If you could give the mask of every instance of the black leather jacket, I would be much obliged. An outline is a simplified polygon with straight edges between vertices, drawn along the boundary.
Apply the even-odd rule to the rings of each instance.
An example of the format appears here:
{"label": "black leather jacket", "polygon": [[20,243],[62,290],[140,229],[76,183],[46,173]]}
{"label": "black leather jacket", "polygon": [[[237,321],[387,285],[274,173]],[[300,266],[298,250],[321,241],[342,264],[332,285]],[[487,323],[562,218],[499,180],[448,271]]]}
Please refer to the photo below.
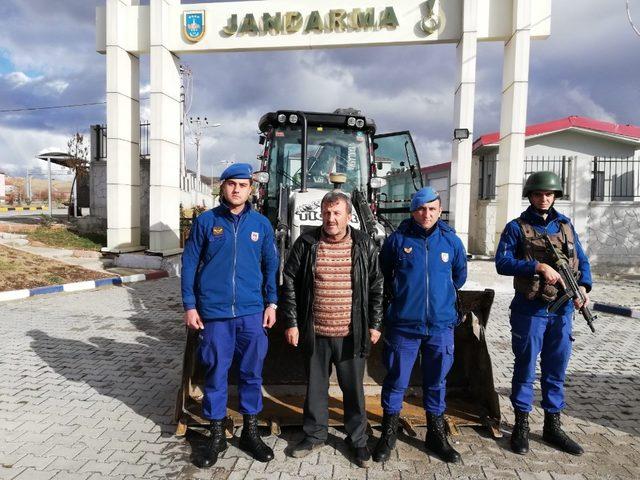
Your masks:
{"label": "black leather jacket", "polygon": [[[299,327],[299,345],[306,354],[312,355],[315,341],[312,314],[312,308],[314,300],[314,278],[317,250],[322,226],[300,236],[294,244],[284,267],[282,292],[279,301],[279,310],[287,328]],[[370,340],[369,329],[380,330],[383,312],[383,278],[378,261],[378,248],[370,237],[356,229],[351,228],[352,246],[352,288],[353,292],[352,315],[352,329],[354,341],[354,351],[356,355],[367,356],[370,350]]]}

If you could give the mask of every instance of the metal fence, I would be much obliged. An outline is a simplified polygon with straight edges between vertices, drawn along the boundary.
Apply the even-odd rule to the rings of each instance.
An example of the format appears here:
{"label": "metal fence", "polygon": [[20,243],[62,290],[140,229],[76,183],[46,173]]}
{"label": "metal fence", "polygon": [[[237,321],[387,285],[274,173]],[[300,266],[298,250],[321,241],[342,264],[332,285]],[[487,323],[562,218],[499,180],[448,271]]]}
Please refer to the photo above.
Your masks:
{"label": "metal fence", "polygon": [[484,200],[496,198],[496,173],[497,159],[495,155],[489,156],[481,156],[479,160],[480,173],[479,180],[479,198]]}
{"label": "metal fence", "polygon": [[623,158],[607,157],[594,157],[593,164],[591,184],[591,201],[636,201],[640,200],[640,158],[635,159],[632,157]]}
{"label": "metal fence", "polygon": [[[91,130],[92,154],[92,160],[106,160],[107,156],[107,125],[92,125]],[[139,148],[140,158],[144,158],[148,159],[150,155],[149,141],[150,125],[147,121],[146,123],[140,123],[140,141]]]}
{"label": "metal fence", "polygon": [[[569,195],[570,175],[572,158],[567,156],[554,157],[548,156],[532,156],[524,158],[524,166],[523,185],[532,173],[543,171],[552,171],[558,175],[561,181],[563,187],[565,200],[571,197]],[[479,198],[484,200],[496,198],[496,175],[497,159],[495,155],[481,156],[479,162]]]}

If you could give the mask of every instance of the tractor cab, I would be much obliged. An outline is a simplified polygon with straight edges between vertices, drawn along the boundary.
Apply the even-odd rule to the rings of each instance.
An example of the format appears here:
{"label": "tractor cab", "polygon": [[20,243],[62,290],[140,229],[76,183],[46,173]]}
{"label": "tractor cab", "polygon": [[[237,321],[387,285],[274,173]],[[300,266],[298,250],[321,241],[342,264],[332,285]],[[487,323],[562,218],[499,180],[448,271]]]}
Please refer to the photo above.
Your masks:
{"label": "tractor cab", "polygon": [[268,173],[258,192],[258,209],[270,219],[276,231],[282,254],[286,251],[301,233],[321,224],[320,201],[327,192],[337,188],[351,195],[354,208],[351,227],[362,229],[380,241],[408,214],[408,207],[412,193],[422,186],[419,162],[409,131],[376,136],[376,123],[353,109],[339,109],[332,113],[319,113],[282,110],[265,114],[259,122],[263,152],[260,158],[262,172]]}

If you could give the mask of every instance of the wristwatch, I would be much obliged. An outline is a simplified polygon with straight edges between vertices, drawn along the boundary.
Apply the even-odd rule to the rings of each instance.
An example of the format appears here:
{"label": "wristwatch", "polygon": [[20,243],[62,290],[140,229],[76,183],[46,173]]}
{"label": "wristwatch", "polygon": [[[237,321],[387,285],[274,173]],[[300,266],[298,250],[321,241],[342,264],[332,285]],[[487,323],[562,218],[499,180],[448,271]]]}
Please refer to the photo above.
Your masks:
{"label": "wristwatch", "polygon": [[275,310],[277,310],[278,306],[278,305],[274,303],[270,303],[266,306],[269,307],[270,307],[274,309]]}

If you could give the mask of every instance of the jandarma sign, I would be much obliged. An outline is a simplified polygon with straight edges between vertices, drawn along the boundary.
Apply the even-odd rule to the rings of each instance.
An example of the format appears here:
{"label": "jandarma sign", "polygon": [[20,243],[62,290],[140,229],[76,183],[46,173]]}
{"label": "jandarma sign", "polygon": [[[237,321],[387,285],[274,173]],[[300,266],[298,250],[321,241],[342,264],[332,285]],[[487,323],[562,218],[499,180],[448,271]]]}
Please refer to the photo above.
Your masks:
{"label": "jandarma sign", "polygon": [[387,7],[376,12],[376,8],[355,8],[349,11],[342,9],[332,9],[327,12],[323,12],[316,10],[311,11],[306,17],[298,11],[291,11],[271,13],[263,13],[259,16],[249,12],[241,18],[236,14],[231,15],[222,31],[227,36],[232,36],[269,34],[273,35],[297,33],[301,31],[305,33],[324,33],[387,29],[392,30],[398,27],[399,23],[393,7]]}

